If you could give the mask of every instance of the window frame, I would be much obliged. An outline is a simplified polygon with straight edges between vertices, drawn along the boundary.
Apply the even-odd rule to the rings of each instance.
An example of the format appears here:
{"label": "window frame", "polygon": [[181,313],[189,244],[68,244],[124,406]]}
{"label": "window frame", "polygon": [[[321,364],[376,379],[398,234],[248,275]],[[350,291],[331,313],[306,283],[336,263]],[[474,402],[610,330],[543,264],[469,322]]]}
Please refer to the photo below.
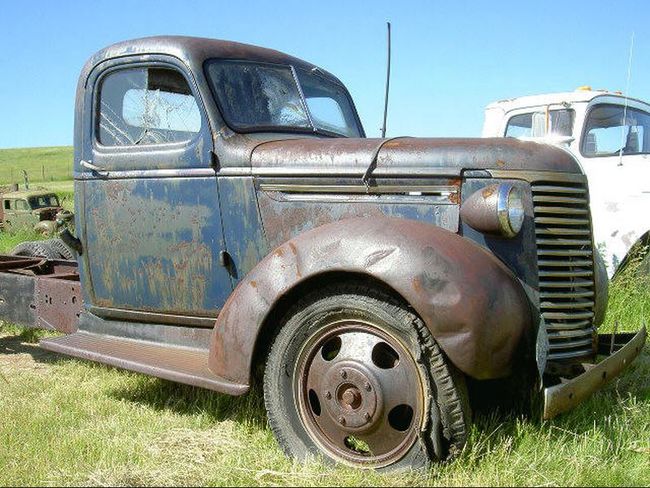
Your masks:
{"label": "window frame", "polygon": [[[566,111],[571,113],[571,135],[557,135],[561,137],[573,137],[576,128],[575,124],[576,120],[576,110],[572,107],[562,107],[561,104],[553,104],[546,105],[551,106],[556,105],[556,108],[548,108],[549,113],[556,111]],[[514,117],[525,115],[532,115],[540,112],[544,112],[544,106],[541,106],[542,110],[528,109],[517,110],[513,115],[509,116],[503,129],[503,137],[518,138],[514,136],[507,136],[507,133],[510,122]],[[543,136],[520,136],[522,137],[538,139],[555,135],[552,133],[547,133]]]}
{"label": "window frame", "polygon": [[[150,150],[179,149],[196,143],[198,139],[202,138],[206,128],[209,129],[209,124],[207,116],[202,100],[193,80],[189,79],[185,71],[174,64],[161,61],[145,62],[141,60],[129,63],[121,63],[110,67],[101,72],[94,81],[94,87],[92,93],[91,125],[92,129],[91,141],[94,147],[103,152],[138,149],[139,150]],[[157,69],[170,69],[180,74],[186,82],[193,97],[198,107],[201,123],[198,132],[194,133],[192,137],[185,140],[153,144],[149,143],[143,144],[111,145],[102,144],[99,135],[99,115],[102,85],[107,77],[119,71],[139,69]]]}
{"label": "window frame", "polygon": [[[589,118],[593,110],[600,107],[607,106],[619,107],[623,110],[623,105],[609,102],[601,102],[599,103],[595,103],[587,108],[585,113],[579,147],[580,155],[585,158],[591,159],[604,158],[619,157],[618,152],[612,155],[611,153],[599,155],[595,154],[589,155],[584,153],[584,147],[586,143],[586,139],[588,123]],[[632,110],[644,113],[650,118],[650,112],[641,109],[636,107],[632,107],[628,105],[627,109],[628,111]],[[630,154],[624,154],[621,156],[638,156],[650,154],[650,151],[646,152],[641,152]]]}
{"label": "window frame", "polygon": [[[203,73],[206,79],[211,95],[225,125],[234,132],[242,134],[253,133],[265,133],[269,132],[318,135],[333,138],[344,138],[348,139],[354,138],[338,133],[316,128],[313,121],[302,90],[296,71],[303,67],[286,64],[235,58],[214,58],[206,59],[203,64]],[[241,127],[231,121],[224,110],[209,72],[209,65],[218,62],[250,64],[277,68],[289,69],[301,100],[301,105],[305,111],[307,119],[312,126],[306,128],[283,126],[275,126],[271,125],[265,126],[260,125],[251,127],[245,126]],[[328,77],[323,77],[329,82],[341,87],[352,110],[359,138],[365,138],[365,132],[352,98],[347,88],[338,80]]]}

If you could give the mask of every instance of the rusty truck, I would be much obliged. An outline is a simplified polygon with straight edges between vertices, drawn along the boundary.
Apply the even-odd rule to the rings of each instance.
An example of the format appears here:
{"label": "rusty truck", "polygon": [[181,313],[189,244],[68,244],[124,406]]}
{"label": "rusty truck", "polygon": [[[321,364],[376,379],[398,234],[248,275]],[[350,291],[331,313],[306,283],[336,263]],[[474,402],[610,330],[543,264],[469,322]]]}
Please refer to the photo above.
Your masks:
{"label": "rusty truck", "polygon": [[72,213],[62,207],[56,194],[43,188],[28,189],[20,190],[17,184],[7,189],[0,189],[0,229],[11,232],[21,229],[30,229],[47,236],[55,234],[57,228],[73,219]]}
{"label": "rusty truck", "polygon": [[542,393],[545,419],[571,409],[627,367],[640,352],[646,339],[645,325],[636,333],[598,334],[606,310],[608,281],[605,267],[594,249],[587,180],[574,156],[553,146],[506,139],[367,138],[347,88],[325,69],[277,51],[227,41],[165,36],[116,43],[91,57],[81,72],[76,97],[74,140],[75,231],[65,230],[61,237],[76,254],[77,260],[46,259],[39,256],[0,256],[0,316],[6,321],[63,332],[39,342],[44,349],[231,395],[244,395],[257,383],[263,390],[269,424],[284,452],[299,459],[316,454],[334,462],[373,468],[419,467],[455,455],[467,441],[474,387],[518,376],[511,388]]}

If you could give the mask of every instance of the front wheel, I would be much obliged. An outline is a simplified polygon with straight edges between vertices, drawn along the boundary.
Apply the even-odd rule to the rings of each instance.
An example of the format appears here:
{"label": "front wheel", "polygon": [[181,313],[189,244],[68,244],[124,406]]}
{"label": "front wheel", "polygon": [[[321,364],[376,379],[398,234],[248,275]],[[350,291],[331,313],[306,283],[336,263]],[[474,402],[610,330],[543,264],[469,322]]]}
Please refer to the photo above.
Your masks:
{"label": "front wheel", "polygon": [[331,285],[308,295],[289,311],[271,347],[264,376],[264,393],[270,426],[286,453],[293,457],[303,458],[308,454],[324,454],[329,460],[359,467],[386,468],[416,468],[425,466],[433,459],[443,459],[460,451],[466,440],[469,415],[464,379],[446,359],[420,318],[388,293],[362,285]]}

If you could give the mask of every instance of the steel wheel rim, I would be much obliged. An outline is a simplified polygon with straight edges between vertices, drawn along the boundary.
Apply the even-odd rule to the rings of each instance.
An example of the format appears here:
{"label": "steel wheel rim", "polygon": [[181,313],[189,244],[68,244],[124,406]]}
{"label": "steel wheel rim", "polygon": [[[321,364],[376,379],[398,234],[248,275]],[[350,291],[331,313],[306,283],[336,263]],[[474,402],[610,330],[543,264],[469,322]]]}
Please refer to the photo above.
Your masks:
{"label": "steel wheel rim", "polygon": [[299,354],[294,373],[294,396],[298,412],[303,425],[316,445],[337,461],[357,466],[380,467],[400,461],[414,444],[424,421],[424,392],[420,372],[412,355],[400,340],[375,325],[358,320],[342,320],[323,327],[308,339]]}

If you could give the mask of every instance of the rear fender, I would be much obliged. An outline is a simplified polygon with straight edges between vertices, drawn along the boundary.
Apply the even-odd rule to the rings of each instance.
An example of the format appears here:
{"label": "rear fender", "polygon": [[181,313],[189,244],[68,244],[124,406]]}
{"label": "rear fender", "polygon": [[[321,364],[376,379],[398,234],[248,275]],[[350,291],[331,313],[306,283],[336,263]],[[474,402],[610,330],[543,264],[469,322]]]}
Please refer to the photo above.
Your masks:
{"label": "rear fender", "polygon": [[401,296],[418,313],[453,364],[468,375],[478,379],[498,378],[509,374],[522,336],[531,326],[531,310],[523,290],[516,278],[498,259],[475,243],[439,227],[416,221],[388,217],[371,219],[357,218],[335,222],[310,230],[284,243],[264,258],[240,283],[230,296],[218,318],[211,339],[209,367],[217,375],[235,382],[248,383],[253,366],[256,344],[266,320],[278,302],[300,284],[332,272],[362,274],[381,282]]}

